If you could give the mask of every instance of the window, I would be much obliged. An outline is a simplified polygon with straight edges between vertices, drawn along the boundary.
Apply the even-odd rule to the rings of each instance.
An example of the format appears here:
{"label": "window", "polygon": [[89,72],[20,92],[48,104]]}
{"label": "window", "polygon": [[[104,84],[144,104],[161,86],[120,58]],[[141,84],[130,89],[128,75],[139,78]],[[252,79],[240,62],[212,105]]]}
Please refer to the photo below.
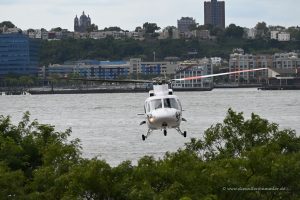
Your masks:
{"label": "window", "polygon": [[179,107],[177,101],[173,98],[165,98],[164,101],[164,108],[172,108],[179,109]]}
{"label": "window", "polygon": [[152,100],[150,103],[151,105],[151,109],[154,110],[162,108],[162,103],[161,99],[154,99],[156,100]]}
{"label": "window", "polygon": [[150,111],[150,106],[149,102],[146,102],[145,107],[145,113],[149,113]]}

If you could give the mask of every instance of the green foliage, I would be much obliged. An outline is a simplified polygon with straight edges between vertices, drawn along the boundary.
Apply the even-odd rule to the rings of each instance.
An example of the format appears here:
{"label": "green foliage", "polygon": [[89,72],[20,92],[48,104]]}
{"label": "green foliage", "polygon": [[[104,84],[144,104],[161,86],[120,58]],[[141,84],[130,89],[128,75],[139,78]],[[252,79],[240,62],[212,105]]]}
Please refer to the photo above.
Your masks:
{"label": "green foliage", "polygon": [[[21,122],[16,126],[11,124],[9,117],[0,116],[0,171],[3,171],[3,177],[0,178],[0,186],[3,180],[16,178],[5,185],[4,183],[1,191],[9,192],[9,195],[14,195],[18,199],[22,199],[26,197],[43,197],[47,199],[52,199],[53,195],[59,196],[60,193],[53,194],[53,191],[58,191],[59,187],[55,187],[56,183],[65,173],[69,172],[70,168],[81,160],[80,155],[78,139],[68,142],[67,138],[70,134],[70,130],[63,132],[55,132],[54,127],[47,125],[40,124],[36,121],[30,122],[29,117],[29,113],[25,113]],[[10,193],[11,189],[17,192],[15,193]],[[8,193],[7,195],[0,195],[3,197],[8,197]],[[21,188],[15,188],[19,186]]]}
{"label": "green foliage", "polygon": [[8,21],[4,21],[0,23],[0,27],[2,27],[6,26],[8,28],[15,28],[15,26],[12,22]]}
{"label": "green foliage", "polygon": [[150,34],[152,34],[156,32],[154,31],[160,30],[160,26],[159,28],[156,23],[151,23],[147,22],[143,24],[143,28],[145,31],[145,33]]}
{"label": "green foliage", "polygon": [[98,31],[98,26],[94,24],[92,24],[87,28],[87,32],[91,32]]}
{"label": "green foliage", "polygon": [[108,27],[104,28],[104,31],[123,31],[120,27],[114,26],[115,27],[110,27],[106,28]]}
{"label": "green foliage", "polygon": [[[279,52],[286,52],[295,50],[300,48],[300,41],[281,42],[274,40],[269,40],[261,38],[250,40],[241,38],[243,31],[240,27],[228,27],[225,32],[221,29],[214,29],[210,34],[218,35],[218,39],[216,41],[191,39],[191,40],[174,39],[158,40],[153,40],[151,34],[150,34],[148,39],[141,41],[131,39],[115,40],[112,38],[106,38],[101,40],[87,39],[77,40],[73,39],[69,39],[57,41],[41,41],[40,60],[40,65],[47,65],[57,63],[63,64],[66,61],[74,61],[84,59],[109,60],[121,60],[136,57],[143,58],[144,61],[153,61],[153,52],[156,51],[156,60],[162,60],[166,57],[171,56],[175,56],[184,59],[188,59],[188,51],[195,50],[198,52],[197,57],[199,58],[217,56],[225,58],[228,58],[233,49],[238,48],[242,48],[248,53],[257,54],[255,53],[271,54]],[[299,37],[295,35],[294,37]]]}
{"label": "green foliage", "polygon": [[184,148],[172,153],[166,153],[164,157],[158,160],[150,156],[145,156],[139,160],[137,166],[133,166],[130,161],[126,161],[115,167],[111,167],[105,161],[96,159],[83,159],[80,155],[80,147],[77,140],[71,141],[67,140],[72,130],[61,132],[56,132],[53,126],[40,124],[36,121],[30,122],[29,113],[25,113],[21,122],[17,125],[12,125],[9,117],[0,117],[0,198],[5,199],[109,199],[117,200],[172,199],[189,200],[193,199],[206,200],[244,199],[248,200],[257,199],[267,200],[272,199],[299,199],[300,180],[300,139],[293,130],[286,129],[280,130],[277,124],[271,123],[255,114],[251,115],[250,119],[245,119],[242,113],[237,113],[229,109],[226,117],[223,122],[212,126],[204,132],[203,139],[192,139]]}
{"label": "green foliage", "polygon": [[227,37],[234,38],[242,38],[244,34],[244,29],[242,27],[238,26],[235,25],[235,24],[231,24],[226,28],[225,32],[225,36]]}
{"label": "green foliage", "polygon": [[55,27],[57,28],[52,28],[51,31],[58,32],[62,31],[62,28],[60,27]]}

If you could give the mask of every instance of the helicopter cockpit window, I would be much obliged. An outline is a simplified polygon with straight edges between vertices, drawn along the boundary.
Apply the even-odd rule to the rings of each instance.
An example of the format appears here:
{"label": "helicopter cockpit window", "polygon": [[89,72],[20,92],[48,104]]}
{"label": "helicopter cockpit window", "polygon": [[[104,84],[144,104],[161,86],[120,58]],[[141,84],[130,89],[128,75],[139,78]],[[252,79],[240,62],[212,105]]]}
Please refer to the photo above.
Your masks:
{"label": "helicopter cockpit window", "polygon": [[179,106],[177,101],[175,100],[177,99],[171,98],[165,98],[164,100],[163,98],[164,104],[164,108],[172,108],[179,109]]}
{"label": "helicopter cockpit window", "polygon": [[154,110],[162,108],[162,103],[161,99],[154,99],[156,100],[151,100],[150,105],[151,103],[151,109]]}

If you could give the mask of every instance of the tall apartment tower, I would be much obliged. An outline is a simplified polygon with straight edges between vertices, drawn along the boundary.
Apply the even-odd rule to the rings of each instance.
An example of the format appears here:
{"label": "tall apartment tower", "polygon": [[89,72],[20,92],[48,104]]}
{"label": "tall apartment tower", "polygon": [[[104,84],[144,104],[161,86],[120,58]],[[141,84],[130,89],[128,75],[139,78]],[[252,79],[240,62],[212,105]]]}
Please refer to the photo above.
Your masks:
{"label": "tall apartment tower", "polygon": [[204,24],[206,25],[210,24],[214,26],[214,27],[218,27],[224,29],[225,29],[225,2],[223,1],[212,0],[209,2],[204,2]]}

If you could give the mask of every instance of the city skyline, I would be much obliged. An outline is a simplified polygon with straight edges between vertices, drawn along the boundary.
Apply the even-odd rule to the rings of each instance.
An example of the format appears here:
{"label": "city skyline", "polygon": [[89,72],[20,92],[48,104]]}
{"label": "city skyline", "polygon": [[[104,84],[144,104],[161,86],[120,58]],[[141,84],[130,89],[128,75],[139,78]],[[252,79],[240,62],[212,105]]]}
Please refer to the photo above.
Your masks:
{"label": "city skyline", "polygon": [[[199,25],[204,23],[204,0],[191,0],[187,1],[173,0],[166,0],[162,2],[157,0],[152,1],[140,0],[129,0],[125,2],[124,0],[87,0],[83,2],[78,0],[71,1],[69,0],[46,0],[41,2],[36,0],[0,0],[0,21],[10,21],[18,27],[22,29],[27,29],[32,28],[36,29],[43,28],[49,29],[59,27],[73,30],[73,20],[75,16],[83,11],[88,12],[93,19],[93,23],[98,25],[99,29],[112,26],[118,26],[125,30],[134,30],[136,26],[141,26],[146,22],[156,23],[159,27],[163,28],[167,26],[177,26],[177,20],[183,17],[193,17]],[[254,27],[257,22],[265,21],[269,25],[295,26],[300,25],[300,15],[296,9],[300,6],[300,2],[296,0],[276,1],[268,0],[256,1],[245,0],[241,1],[237,0],[225,0],[226,4],[226,26],[232,23],[244,27]]]}

